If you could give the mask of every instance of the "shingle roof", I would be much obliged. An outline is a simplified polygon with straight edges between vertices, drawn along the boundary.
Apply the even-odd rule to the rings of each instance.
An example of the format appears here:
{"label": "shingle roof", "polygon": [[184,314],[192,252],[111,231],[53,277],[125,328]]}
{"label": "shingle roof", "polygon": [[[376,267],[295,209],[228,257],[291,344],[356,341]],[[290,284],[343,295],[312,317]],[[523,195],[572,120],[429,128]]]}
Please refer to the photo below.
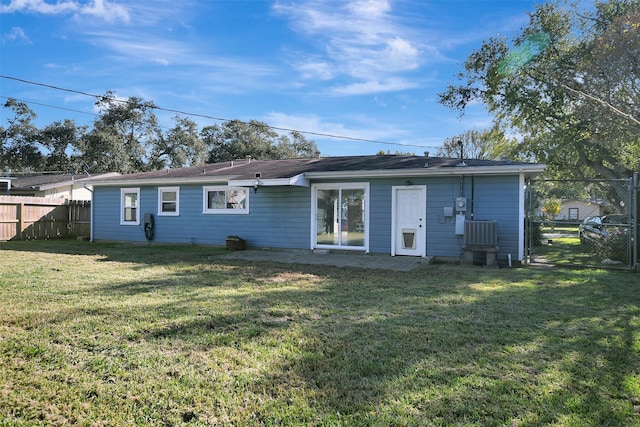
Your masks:
{"label": "shingle roof", "polygon": [[[246,159],[188,167],[138,173],[113,177],[98,181],[102,184],[130,181],[181,180],[195,179],[204,180],[208,178],[213,180],[217,178],[222,181],[231,180],[238,181],[254,179],[258,172],[263,180],[273,180],[296,177],[302,174],[327,173],[362,172],[363,177],[374,171],[398,171],[399,176],[404,170],[449,169],[459,168],[460,160],[456,159],[418,156],[372,155],[370,156],[347,156],[312,158],[303,158],[276,160],[250,160]],[[489,160],[465,159],[466,167],[471,169],[479,167],[488,168],[498,168],[508,166],[542,166],[536,164],[503,160],[497,161]]]}
{"label": "shingle roof", "polygon": [[[88,177],[83,175],[59,174],[52,173],[48,174],[39,174],[27,175],[19,177],[11,178],[11,186],[12,190],[33,190],[38,191],[55,186],[55,184],[61,184],[88,179]],[[115,174],[104,174],[102,175],[96,175],[96,178],[112,176]]]}

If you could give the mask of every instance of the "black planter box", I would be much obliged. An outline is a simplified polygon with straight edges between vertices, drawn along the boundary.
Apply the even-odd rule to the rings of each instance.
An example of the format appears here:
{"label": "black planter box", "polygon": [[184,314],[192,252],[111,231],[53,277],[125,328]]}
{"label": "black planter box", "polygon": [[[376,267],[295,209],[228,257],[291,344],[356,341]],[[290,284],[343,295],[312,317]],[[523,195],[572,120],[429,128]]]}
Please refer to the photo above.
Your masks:
{"label": "black planter box", "polygon": [[243,239],[237,236],[227,236],[226,241],[226,249],[229,250],[244,250],[246,247],[246,241]]}

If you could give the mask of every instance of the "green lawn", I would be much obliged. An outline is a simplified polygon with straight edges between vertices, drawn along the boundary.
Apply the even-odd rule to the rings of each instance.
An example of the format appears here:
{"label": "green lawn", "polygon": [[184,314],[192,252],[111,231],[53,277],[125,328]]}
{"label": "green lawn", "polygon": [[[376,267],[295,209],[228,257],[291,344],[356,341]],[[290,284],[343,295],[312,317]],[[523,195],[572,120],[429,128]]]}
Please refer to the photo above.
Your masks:
{"label": "green lawn", "polygon": [[195,246],[159,246],[40,241],[0,243],[0,425],[113,425],[346,426],[497,425],[520,426],[550,425],[565,426],[640,425],[640,275],[618,271],[520,268],[504,269],[450,265],[425,265],[405,274],[389,271],[262,263],[251,264],[219,259],[220,249]]}
{"label": "green lawn", "polygon": [[592,243],[580,243],[578,226],[574,224],[566,224],[558,223],[551,226],[547,225],[541,228],[542,237],[540,244],[536,244],[533,249],[533,262],[572,267],[586,266],[606,268],[629,269],[629,263],[626,237],[616,241],[616,246],[605,245],[600,247],[600,252],[598,246]]}

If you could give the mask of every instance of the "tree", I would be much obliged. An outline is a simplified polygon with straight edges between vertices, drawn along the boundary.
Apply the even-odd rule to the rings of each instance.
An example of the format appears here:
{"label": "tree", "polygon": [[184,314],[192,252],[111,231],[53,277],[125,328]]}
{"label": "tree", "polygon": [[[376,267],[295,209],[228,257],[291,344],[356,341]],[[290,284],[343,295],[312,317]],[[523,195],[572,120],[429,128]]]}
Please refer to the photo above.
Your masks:
{"label": "tree", "polygon": [[439,95],[441,103],[464,114],[465,109],[471,102],[482,101],[492,115],[498,128],[513,130],[523,136],[517,148],[520,153],[547,164],[548,176],[566,178],[627,178],[640,167],[640,65],[640,2],[636,0],[614,0],[607,3],[596,3],[593,9],[580,10],[574,4],[550,3],[539,5],[531,15],[529,24],[514,41],[516,48],[510,49],[505,39],[491,38],[469,56],[459,77],[461,85],[451,86]]}
{"label": "tree", "polygon": [[30,109],[26,103],[17,101],[15,99],[9,98],[2,107],[13,111],[13,116],[7,118],[8,124],[6,128],[0,126],[0,167],[4,169],[11,169],[20,171],[41,170],[44,165],[44,156],[38,146],[37,129],[32,122],[38,116]]}
{"label": "tree", "polygon": [[65,119],[64,122],[58,121],[48,125],[38,132],[38,138],[40,142],[48,151],[45,160],[45,168],[50,171],[69,171],[78,165],[73,165],[72,156],[79,154],[78,149],[82,136],[86,130],[86,126],[82,126],[78,127],[73,120]]}
{"label": "tree", "polygon": [[411,152],[408,152],[396,151],[392,154],[390,150],[384,151],[385,150],[381,150],[376,153],[377,156],[393,155],[398,156],[415,156],[415,153]]}
{"label": "tree", "polygon": [[542,211],[546,216],[548,220],[555,220],[556,216],[560,213],[562,205],[560,200],[554,199],[546,199],[543,203],[542,207]]}
{"label": "tree", "polygon": [[206,143],[200,139],[196,123],[188,118],[182,118],[177,115],[174,119],[175,126],[158,139],[151,148],[149,164],[149,169],[177,168],[185,166],[191,166],[203,164],[208,156]]}
{"label": "tree", "polygon": [[503,157],[511,158],[513,160],[523,160],[518,154],[516,149],[517,145],[517,141],[506,137],[503,132],[495,129],[480,131],[475,130],[467,131],[460,135],[452,138],[447,138],[437,152],[437,156],[441,157],[456,158],[460,158],[460,146],[459,141],[462,142],[463,158],[476,159],[497,160]]}
{"label": "tree", "polygon": [[307,140],[302,133],[296,131],[292,131],[287,135],[280,135],[277,141],[276,150],[276,159],[299,158],[307,158],[316,157],[320,154],[316,143],[312,140]]}
{"label": "tree", "polygon": [[202,129],[201,138],[209,148],[208,162],[212,163],[244,158],[248,156],[260,160],[305,157],[315,157],[318,152],[315,142],[306,140],[300,132],[292,132],[288,135],[280,135],[265,123],[254,120],[247,122],[232,120],[219,125],[208,126]]}
{"label": "tree", "polygon": [[147,169],[148,151],[149,147],[155,145],[162,135],[153,111],[155,107],[153,103],[144,101],[140,98],[132,97],[125,101],[118,100],[112,91],[108,91],[96,101],[96,105],[102,112],[99,117],[95,120],[93,129],[83,137],[81,145],[82,158],[87,164],[96,163],[96,171],[128,173],[143,171]]}

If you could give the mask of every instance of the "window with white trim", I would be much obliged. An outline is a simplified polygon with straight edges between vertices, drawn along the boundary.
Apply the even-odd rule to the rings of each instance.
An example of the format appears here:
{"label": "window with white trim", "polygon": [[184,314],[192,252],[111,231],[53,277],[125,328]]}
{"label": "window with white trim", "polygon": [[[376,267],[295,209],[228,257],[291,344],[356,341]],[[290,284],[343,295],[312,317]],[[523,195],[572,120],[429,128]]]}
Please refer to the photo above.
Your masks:
{"label": "window with white trim", "polygon": [[579,218],[579,208],[569,208],[569,220],[572,220],[577,221]]}
{"label": "window with white trim", "polygon": [[158,216],[179,216],[179,187],[158,187]]}
{"label": "window with white trim", "polygon": [[238,187],[214,186],[205,186],[203,189],[203,213],[208,214],[249,214],[249,193],[248,188]]}
{"label": "window with white trim", "polygon": [[121,225],[139,225],[140,219],[139,201],[140,197],[140,188],[121,188],[121,216],[120,221]]}

